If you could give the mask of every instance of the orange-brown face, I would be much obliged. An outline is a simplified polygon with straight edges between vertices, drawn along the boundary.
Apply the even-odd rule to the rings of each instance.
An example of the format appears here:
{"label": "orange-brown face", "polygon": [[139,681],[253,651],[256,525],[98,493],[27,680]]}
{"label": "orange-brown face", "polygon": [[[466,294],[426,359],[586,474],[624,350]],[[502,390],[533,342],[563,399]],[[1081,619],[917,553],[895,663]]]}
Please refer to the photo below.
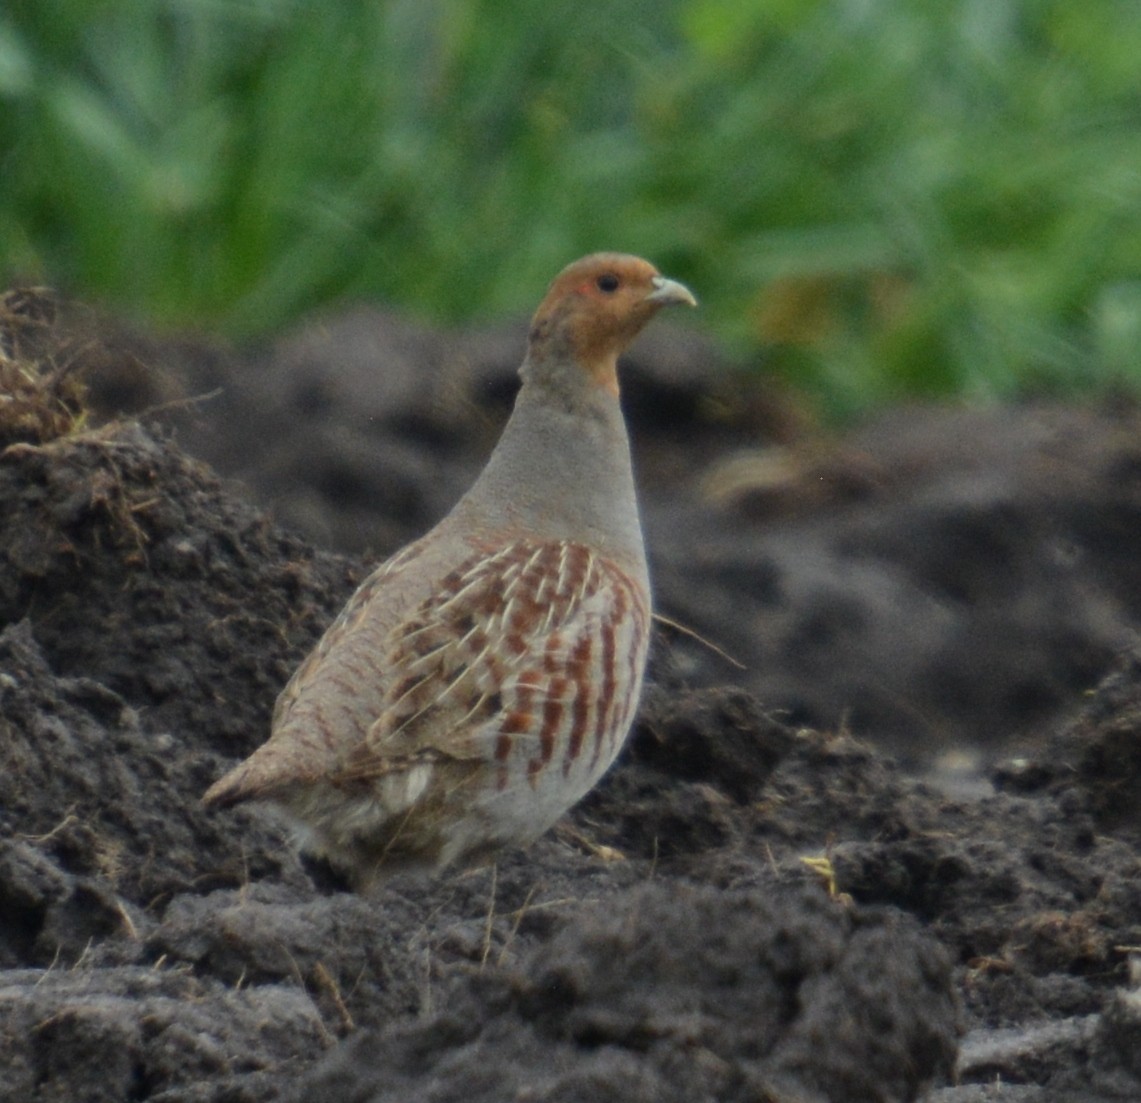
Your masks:
{"label": "orange-brown face", "polygon": [[617,394],[616,359],[661,307],[678,304],[697,305],[693,296],[683,285],[663,277],[651,263],[629,254],[596,253],[572,263],[557,276],[535,314],[531,332],[532,343],[546,341],[568,350],[576,362],[600,385]]}

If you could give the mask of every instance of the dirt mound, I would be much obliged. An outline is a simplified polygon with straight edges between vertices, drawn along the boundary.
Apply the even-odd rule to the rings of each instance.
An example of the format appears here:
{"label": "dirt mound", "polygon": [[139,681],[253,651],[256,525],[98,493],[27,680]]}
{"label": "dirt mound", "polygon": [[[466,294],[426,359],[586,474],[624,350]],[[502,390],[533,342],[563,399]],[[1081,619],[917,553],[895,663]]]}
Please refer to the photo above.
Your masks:
{"label": "dirt mound", "polygon": [[754,890],[727,890],[654,882],[609,898],[606,911],[581,909],[512,971],[461,979],[440,995],[441,1009],[424,1021],[357,1036],[305,1080],[294,1098],[388,1101],[430,1097],[433,1101],[526,1098],[680,1103],[696,1099],[909,1099],[934,1076],[950,1072],[954,1049],[956,1011],[948,961],[914,923],[895,913],[840,909],[821,892],[794,892],[773,898]]}

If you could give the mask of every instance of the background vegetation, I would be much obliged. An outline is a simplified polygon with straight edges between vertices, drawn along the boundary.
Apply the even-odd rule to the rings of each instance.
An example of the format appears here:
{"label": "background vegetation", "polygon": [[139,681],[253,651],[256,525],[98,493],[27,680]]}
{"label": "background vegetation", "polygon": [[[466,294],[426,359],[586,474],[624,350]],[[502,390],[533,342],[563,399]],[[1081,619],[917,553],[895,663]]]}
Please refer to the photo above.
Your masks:
{"label": "background vegetation", "polygon": [[727,341],[758,350],[838,415],[907,395],[987,395],[1141,387],[1141,5],[1131,0],[619,0],[9,0],[0,9],[0,277],[48,281],[153,322],[251,335],[272,330],[326,301],[367,295],[446,322],[530,309],[544,283],[569,258],[601,246],[642,252],[699,291],[705,324]]}

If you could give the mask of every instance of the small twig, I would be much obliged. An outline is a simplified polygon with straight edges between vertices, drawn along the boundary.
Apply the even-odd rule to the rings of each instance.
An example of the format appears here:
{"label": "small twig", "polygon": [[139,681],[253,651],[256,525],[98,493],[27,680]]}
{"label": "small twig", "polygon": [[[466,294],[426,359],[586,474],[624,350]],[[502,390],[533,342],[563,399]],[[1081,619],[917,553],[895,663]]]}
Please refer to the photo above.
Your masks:
{"label": "small twig", "polygon": [[747,669],[745,664],[736,659],[723,649],[696,631],[674,620],[659,613],[653,613],[653,619],[662,624],[695,640],[736,668],[743,671]]}
{"label": "small twig", "polygon": [[426,942],[424,949],[424,984],[421,995],[421,1003],[420,1014],[422,1018],[427,1018],[431,1015],[433,1008],[432,969],[432,951],[431,944]]}
{"label": "small twig", "polygon": [[68,811],[62,820],[48,832],[40,835],[17,834],[15,838],[34,844],[39,844],[49,841],[60,832],[73,823],[78,822],[78,818],[73,811]]}
{"label": "small twig", "polygon": [[[286,948],[282,946],[282,951],[290,966],[290,971],[300,990],[309,996],[309,989],[299,964],[294,955]],[[335,1040],[334,1036],[325,1024],[324,1019],[319,1010],[316,1017],[317,1025],[325,1040],[331,1043]]]}
{"label": "small twig", "polygon": [[54,952],[53,957],[47,968],[36,981],[32,988],[38,988],[41,983],[55,970],[59,962],[62,952],[61,947],[57,945]]}
{"label": "small twig", "polygon": [[216,398],[224,393],[225,388],[217,387],[211,391],[198,395],[175,399],[144,408],[133,415],[134,419],[138,420],[171,410],[203,404]]}
{"label": "small twig", "polygon": [[769,843],[766,840],[764,847],[771,871],[775,875],[777,875],[779,871],[775,856]]}
{"label": "small twig", "polygon": [[497,863],[492,866],[488,908],[485,925],[483,945],[480,963],[480,971],[482,972],[486,965],[490,952],[491,940],[495,911],[495,902],[497,886]]}
{"label": "small twig", "polygon": [[127,935],[132,940],[137,941],[139,937],[139,932],[124,904],[120,899],[116,898],[116,902],[115,911],[118,916]]}
{"label": "small twig", "polygon": [[346,1033],[353,1031],[355,1027],[355,1022],[342,996],[335,979],[328,971],[322,963],[318,961],[313,969],[313,976],[316,983],[329,994],[340,1017],[342,1025]]}
{"label": "small twig", "polygon": [[537,885],[532,885],[522,905],[515,913],[515,919],[497,959],[497,965],[501,967],[504,965],[509,949],[515,938],[525,915],[527,914],[531,900],[537,889]]}

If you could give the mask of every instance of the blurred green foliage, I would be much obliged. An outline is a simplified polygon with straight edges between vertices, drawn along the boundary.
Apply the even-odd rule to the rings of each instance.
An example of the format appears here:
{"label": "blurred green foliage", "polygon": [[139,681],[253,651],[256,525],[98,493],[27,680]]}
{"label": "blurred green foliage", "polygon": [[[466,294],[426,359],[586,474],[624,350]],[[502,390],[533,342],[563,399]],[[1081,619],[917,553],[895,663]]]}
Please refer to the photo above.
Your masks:
{"label": "blurred green foliage", "polygon": [[840,415],[909,395],[999,396],[1141,387],[1141,3],[1119,0],[550,0],[8,0],[0,12],[0,276],[47,280],[155,322],[257,334],[330,300],[367,295],[447,321],[529,309],[558,267],[583,252],[602,247],[639,251],[697,289],[709,328],[743,349],[766,349],[768,361]]}

